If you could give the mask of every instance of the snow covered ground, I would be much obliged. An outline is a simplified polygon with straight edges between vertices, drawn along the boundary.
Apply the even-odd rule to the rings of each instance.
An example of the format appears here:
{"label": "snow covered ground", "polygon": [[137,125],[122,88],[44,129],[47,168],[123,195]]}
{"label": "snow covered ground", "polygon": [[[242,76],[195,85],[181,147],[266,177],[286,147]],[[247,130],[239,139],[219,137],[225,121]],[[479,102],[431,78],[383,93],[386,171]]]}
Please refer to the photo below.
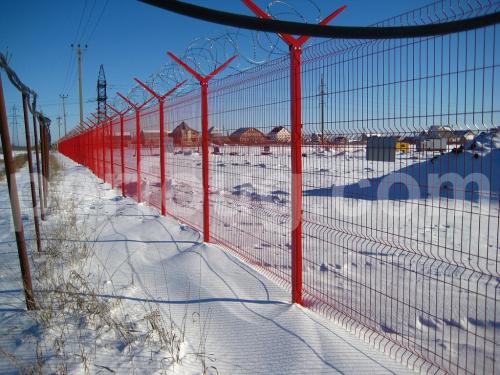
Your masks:
{"label": "snow covered ground", "polygon": [[[10,213],[5,182],[0,183],[0,250],[2,261],[0,268],[0,373],[16,373],[19,368],[38,366],[46,372],[67,371],[71,373],[156,373],[207,374],[310,374],[409,373],[405,368],[351,335],[331,321],[311,311],[289,303],[289,293],[218,247],[202,243],[199,233],[170,218],[160,217],[156,210],[120,197],[119,192],[100,182],[88,170],[64,159],[65,170],[52,184],[51,209],[48,220],[44,225],[44,244],[48,254],[32,255],[35,284],[39,303],[46,308],[36,312],[25,313],[20,285],[17,255],[10,224]],[[27,171],[25,167],[18,175],[24,204],[23,210],[27,234],[32,240]],[[58,302],[59,306],[46,310],[50,302]]]}
{"label": "snow covered ground", "polygon": [[[305,146],[303,183],[304,197],[304,287],[309,306],[332,315],[340,313],[339,320],[345,322],[347,317],[379,333],[387,339],[398,344],[390,350],[402,353],[401,346],[422,355],[443,369],[458,373],[500,371],[497,356],[500,302],[497,297],[500,276],[498,269],[500,215],[499,206],[500,176],[496,171],[500,165],[500,135],[498,131],[482,133],[460,153],[398,153],[394,163],[366,161],[364,146],[337,147],[326,151],[317,146]],[[270,155],[262,155],[263,147],[226,147],[221,148],[222,155],[211,155],[210,199],[212,214],[211,232],[214,239],[228,245],[247,261],[286,285],[290,283],[290,199],[291,187],[290,156],[288,147],[272,147]],[[167,154],[168,196],[168,211],[200,228],[202,224],[201,156],[193,149]],[[156,150],[142,149],[143,198],[151,204],[159,206],[159,156]],[[135,193],[135,151],[130,147],[127,151],[127,186]]]}

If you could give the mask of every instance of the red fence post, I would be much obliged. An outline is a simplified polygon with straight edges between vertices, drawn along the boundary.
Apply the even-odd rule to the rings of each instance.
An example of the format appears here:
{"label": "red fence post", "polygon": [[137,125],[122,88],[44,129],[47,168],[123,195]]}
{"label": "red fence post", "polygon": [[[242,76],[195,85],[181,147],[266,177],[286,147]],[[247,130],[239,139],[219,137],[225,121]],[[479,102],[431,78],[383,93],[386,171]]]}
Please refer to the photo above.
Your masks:
{"label": "red fence post", "polygon": [[203,81],[200,82],[201,88],[201,98],[202,132],[202,168],[203,172],[202,176],[203,196],[203,211],[204,219],[203,223],[204,239],[205,243],[210,241],[210,225],[209,218],[210,220],[209,199],[209,158],[208,125],[209,121],[208,116],[208,82]]}
{"label": "red fence post", "polygon": [[165,217],[167,213],[166,208],[166,168],[165,145],[165,139],[164,134],[165,130],[164,125],[164,100],[160,99],[158,104],[159,106],[159,114],[160,136],[160,174],[161,196],[161,214]]}
{"label": "red fence post", "polygon": [[92,162],[94,175],[98,176],[99,178],[100,174],[99,151],[99,146],[98,129],[95,123],[91,119],[87,118],[87,120],[91,125],[88,126],[91,128],[91,139],[92,147],[93,151],[92,156],[93,161]]}
{"label": "red fence post", "polygon": [[158,100],[159,106],[159,116],[160,138],[160,170],[161,192],[161,213],[164,217],[167,213],[166,206],[166,169],[165,146],[165,142],[164,105],[165,99],[178,89],[182,85],[187,81],[185,80],[176,85],[173,89],[169,90],[166,94],[160,95],[154,91],[154,90],[138,79],[134,78],[136,82],[154,97]]}
{"label": "red fence post", "polygon": [[128,98],[121,94],[117,93],[121,98],[135,110],[136,128],[136,162],[137,184],[137,199],[138,203],[142,203],[142,188],[141,165],[141,138],[140,131],[141,133],[140,116],[140,112],[143,107],[152,100],[152,98],[148,99],[142,105],[137,105],[131,102]]}
{"label": "red fence post", "polygon": [[97,126],[100,139],[100,147],[102,148],[101,152],[102,156],[102,167],[101,171],[102,173],[100,177],[102,178],[103,182],[106,182],[106,154],[105,133],[105,122],[103,121],[98,121],[100,120],[99,115],[92,114],[95,118],[97,122]]}
{"label": "red fence post", "polygon": [[300,47],[290,46],[291,58],[291,74],[290,78],[291,96],[291,160],[292,182],[291,190],[292,196],[291,206],[292,210],[292,236],[291,240],[292,250],[292,302],[302,304],[302,145],[301,84],[301,51]]}
{"label": "red fence post", "polygon": [[[292,253],[291,255],[292,267],[291,281],[292,285],[292,302],[299,304],[303,304],[302,295],[302,181],[302,114],[301,110],[302,98],[301,75],[301,49],[303,45],[309,38],[308,36],[302,36],[298,38],[287,34],[278,34],[283,41],[288,44],[290,51],[290,63],[291,119],[291,160],[292,184],[291,189],[292,195],[291,199],[292,229],[291,237]],[[260,18],[267,19],[271,19],[271,16],[261,9],[251,0],[242,0],[245,5]],[[320,22],[320,25],[326,25],[344,10],[347,6],[342,6],[336,10]]]}
{"label": "red fence post", "polygon": [[120,122],[120,149],[121,171],[121,184],[122,196],[126,197],[125,196],[125,182],[124,175],[125,177],[124,146],[124,116],[130,109],[130,107],[123,111],[120,111],[110,104],[108,102],[106,105],[114,112],[119,116]]}
{"label": "red fence post", "polygon": [[208,127],[208,82],[215,76],[228,66],[237,56],[233,56],[208,75],[204,77],[183,62],[176,56],[172,52],[167,52],[170,57],[198,80],[201,86],[201,94],[202,138],[202,159],[203,189],[203,226],[204,242],[210,242],[210,221],[209,198],[209,176]]}
{"label": "red fence post", "polygon": [[137,183],[136,187],[137,189],[137,202],[140,203],[142,202],[142,187],[141,164],[141,136],[140,131],[141,133],[140,116],[140,109],[136,109],[136,161]]}
{"label": "red fence post", "polygon": [[[114,176],[113,155],[112,128],[112,124],[113,118],[102,112],[98,112],[98,116],[102,116],[100,117],[105,119],[102,121],[103,125],[103,139],[105,136],[108,140],[108,144],[103,140],[104,148],[103,155],[105,155],[109,148],[110,160],[111,187],[114,188]],[[106,129],[107,129],[110,134],[106,135]],[[105,160],[104,160],[105,171],[106,171]]]}
{"label": "red fence post", "polygon": [[112,188],[113,190],[115,185],[114,182],[115,181],[114,174],[114,165],[113,144],[113,121],[111,117],[109,120],[109,143],[110,155],[111,183]]}
{"label": "red fence post", "polygon": [[125,196],[125,171],[124,150],[124,118],[123,114],[120,114],[120,148],[121,170],[121,182],[122,196],[126,197]]}

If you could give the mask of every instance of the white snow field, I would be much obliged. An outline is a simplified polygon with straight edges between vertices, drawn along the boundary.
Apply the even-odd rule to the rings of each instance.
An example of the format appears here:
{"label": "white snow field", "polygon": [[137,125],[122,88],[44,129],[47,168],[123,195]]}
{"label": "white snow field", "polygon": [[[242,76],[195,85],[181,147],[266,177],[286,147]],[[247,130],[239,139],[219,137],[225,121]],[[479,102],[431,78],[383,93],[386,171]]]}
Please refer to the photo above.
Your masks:
{"label": "white snow field", "polygon": [[[15,374],[21,369],[42,369],[44,373],[67,372],[71,373],[198,374],[312,374],[404,374],[410,371],[326,318],[299,306],[290,304],[290,293],[217,246],[203,244],[199,233],[169,217],[161,217],[155,209],[136,203],[100,181],[86,169],[60,156],[64,171],[52,182],[51,209],[44,225],[44,246],[58,256],[49,259],[49,254],[37,255],[31,250],[35,289],[40,304],[46,306],[48,301],[59,301],[61,310],[25,312],[17,254],[11,225],[9,203],[5,182],[0,182],[0,374]],[[27,172],[25,167],[18,175],[27,235],[33,248]],[[58,291],[43,289],[56,284],[45,283],[45,279],[56,279],[55,275],[64,275],[67,290],[58,290],[65,298],[55,299]],[[168,351],[168,345],[161,345],[161,332],[167,336],[173,331],[178,348]],[[78,309],[70,309],[72,298],[79,302]]]}
{"label": "white snow field", "polygon": [[[463,373],[499,373],[498,351],[500,316],[498,257],[499,251],[499,206],[500,176],[496,171],[500,163],[500,137],[498,129],[478,135],[461,153],[398,153],[395,163],[366,161],[364,146],[346,146],[326,151],[317,146],[305,146],[303,185],[304,228],[303,233],[304,290],[307,305],[340,321],[345,328],[356,331],[365,338],[373,336],[365,327],[379,333],[386,341],[378,346],[419,368],[418,358],[422,356],[444,372]],[[290,156],[288,147],[272,147],[270,155],[262,155],[262,147],[221,147],[221,155],[211,155],[210,175],[211,233],[214,240],[231,247],[238,255],[281,284],[288,286],[290,282]],[[201,155],[194,150],[185,149],[184,152],[167,153],[168,196],[168,211],[201,229],[202,225]],[[158,150],[145,148],[142,154],[143,200],[158,207],[160,202]],[[131,194],[135,192],[135,160],[133,146],[126,150],[127,179]],[[383,198],[376,195],[396,172],[407,187],[391,186]],[[480,174],[488,180],[466,181],[474,173]],[[461,179],[465,185],[453,187],[453,178]]]}
{"label": "white snow field", "polygon": [[[394,163],[366,161],[366,147],[359,144],[325,150],[318,146],[305,146],[303,185],[304,194],[303,271],[306,306],[330,317],[409,365],[425,371],[429,363],[444,373],[490,373],[499,371],[498,354],[499,301],[497,294],[500,277],[498,272],[499,236],[499,201],[500,177],[498,173],[500,140],[498,128],[480,134],[460,152],[420,152],[398,153]],[[211,233],[213,240],[227,246],[244,261],[286,287],[290,286],[290,156],[288,147],[273,147],[270,154],[262,155],[262,147],[223,146],[220,155],[210,155],[210,179]],[[167,204],[168,212],[201,229],[202,224],[201,157],[196,149],[174,149],[167,145]],[[142,151],[142,179],[143,201],[159,208],[159,149],[144,147]],[[136,158],[134,144],[125,149],[127,195],[136,196]],[[377,194],[387,186],[385,197]]]}

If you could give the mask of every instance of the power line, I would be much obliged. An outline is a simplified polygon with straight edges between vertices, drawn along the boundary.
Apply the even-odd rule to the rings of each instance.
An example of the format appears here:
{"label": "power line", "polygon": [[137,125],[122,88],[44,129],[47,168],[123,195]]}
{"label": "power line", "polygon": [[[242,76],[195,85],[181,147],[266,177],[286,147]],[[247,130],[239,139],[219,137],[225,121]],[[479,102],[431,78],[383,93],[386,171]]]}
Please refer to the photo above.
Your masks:
{"label": "power line", "polygon": [[109,0],[106,0],[106,1],[98,17],[97,21],[94,26],[88,38],[87,39],[86,44],[88,44],[96,30],[100,22],[106,8],[108,4]]}
{"label": "power line", "polygon": [[[70,52],[64,83],[62,91],[66,93],[68,86],[68,84],[71,84],[72,72],[72,71],[74,64],[74,55],[72,49]],[[75,35],[73,39],[74,41],[78,40],[78,38],[82,23],[84,16],[86,12],[87,4],[87,0],[85,0],[83,8],[80,14],[78,25]]]}
{"label": "power line", "polygon": [[90,10],[89,15],[86,22],[85,26],[83,27],[81,35],[79,39],[77,39],[77,42],[80,43],[83,41],[83,38],[86,33],[88,27],[96,4],[96,0],[94,0],[94,1]]}
{"label": "power line", "polygon": [[87,4],[87,0],[84,1],[84,6],[82,11],[80,15],[79,23],[77,29],[74,39],[76,42],[78,39],[79,32],[82,24],[82,23],[84,15],[86,12]]}

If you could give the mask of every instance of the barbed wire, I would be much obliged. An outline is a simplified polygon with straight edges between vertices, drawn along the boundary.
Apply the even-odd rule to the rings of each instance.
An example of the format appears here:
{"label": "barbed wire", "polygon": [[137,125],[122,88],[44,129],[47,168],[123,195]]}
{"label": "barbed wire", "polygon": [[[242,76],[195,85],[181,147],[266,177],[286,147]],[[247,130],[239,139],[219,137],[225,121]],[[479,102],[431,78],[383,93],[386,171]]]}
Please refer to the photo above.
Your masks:
{"label": "barbed wire", "polygon": [[0,68],[5,71],[9,80],[16,89],[20,92],[28,97],[28,108],[32,115],[36,116],[39,122],[44,126],[50,127],[51,120],[40,112],[36,111],[37,94],[34,90],[22,82],[17,73],[11,68],[9,64],[9,60],[6,54],[0,53]]}
{"label": "barbed wire", "polygon": [[[238,73],[249,69],[257,65],[262,65],[273,59],[286,55],[289,51],[276,34],[255,32],[232,28],[226,28],[210,36],[196,37],[190,42],[185,50],[179,57],[203,75],[207,75],[232,56],[236,55],[239,57],[228,67],[227,72]],[[175,62],[168,61],[144,81],[157,92],[165,92],[182,81],[188,80],[174,95],[179,96],[191,91],[200,85],[197,81]],[[321,19],[321,9],[314,0],[306,0],[310,7],[300,10],[291,1],[271,0],[265,7],[267,13],[274,18],[295,20],[306,23],[311,22],[318,23]],[[138,85],[134,85],[126,94],[128,99],[138,104],[146,101],[150,96]],[[111,101],[114,106],[122,109],[127,106],[120,98],[114,97]],[[303,0],[299,3],[303,6]],[[243,45],[248,47],[242,49]]]}
{"label": "barbed wire", "polygon": [[[198,37],[192,40],[188,45],[186,49],[179,57],[203,75],[208,74],[221,64],[234,55],[239,56],[227,69],[228,73],[238,73],[266,63],[289,53],[288,48],[275,33],[261,32],[231,28],[227,28],[210,36]],[[421,25],[458,20],[491,13],[498,9],[499,0],[440,0],[430,4],[381,21],[371,26],[380,27],[408,25]],[[299,2],[302,6],[300,11],[294,4],[298,1],[270,0],[265,7],[265,11],[274,19],[293,21],[299,21],[303,23],[319,23],[322,18],[322,10],[314,0],[307,0],[308,7],[303,7],[304,1]],[[199,86],[198,83],[177,64],[169,61],[148,77],[146,83],[159,92],[164,92],[183,80],[188,80],[175,94],[175,96],[183,95]],[[366,43],[371,41],[343,40],[329,40],[319,43],[328,46],[328,50],[337,51],[351,47],[358,43]],[[141,103],[148,99],[149,95],[137,85],[128,90],[127,96],[132,102]],[[123,107],[123,103],[115,99],[115,105]],[[223,79],[225,75],[215,79]]]}

